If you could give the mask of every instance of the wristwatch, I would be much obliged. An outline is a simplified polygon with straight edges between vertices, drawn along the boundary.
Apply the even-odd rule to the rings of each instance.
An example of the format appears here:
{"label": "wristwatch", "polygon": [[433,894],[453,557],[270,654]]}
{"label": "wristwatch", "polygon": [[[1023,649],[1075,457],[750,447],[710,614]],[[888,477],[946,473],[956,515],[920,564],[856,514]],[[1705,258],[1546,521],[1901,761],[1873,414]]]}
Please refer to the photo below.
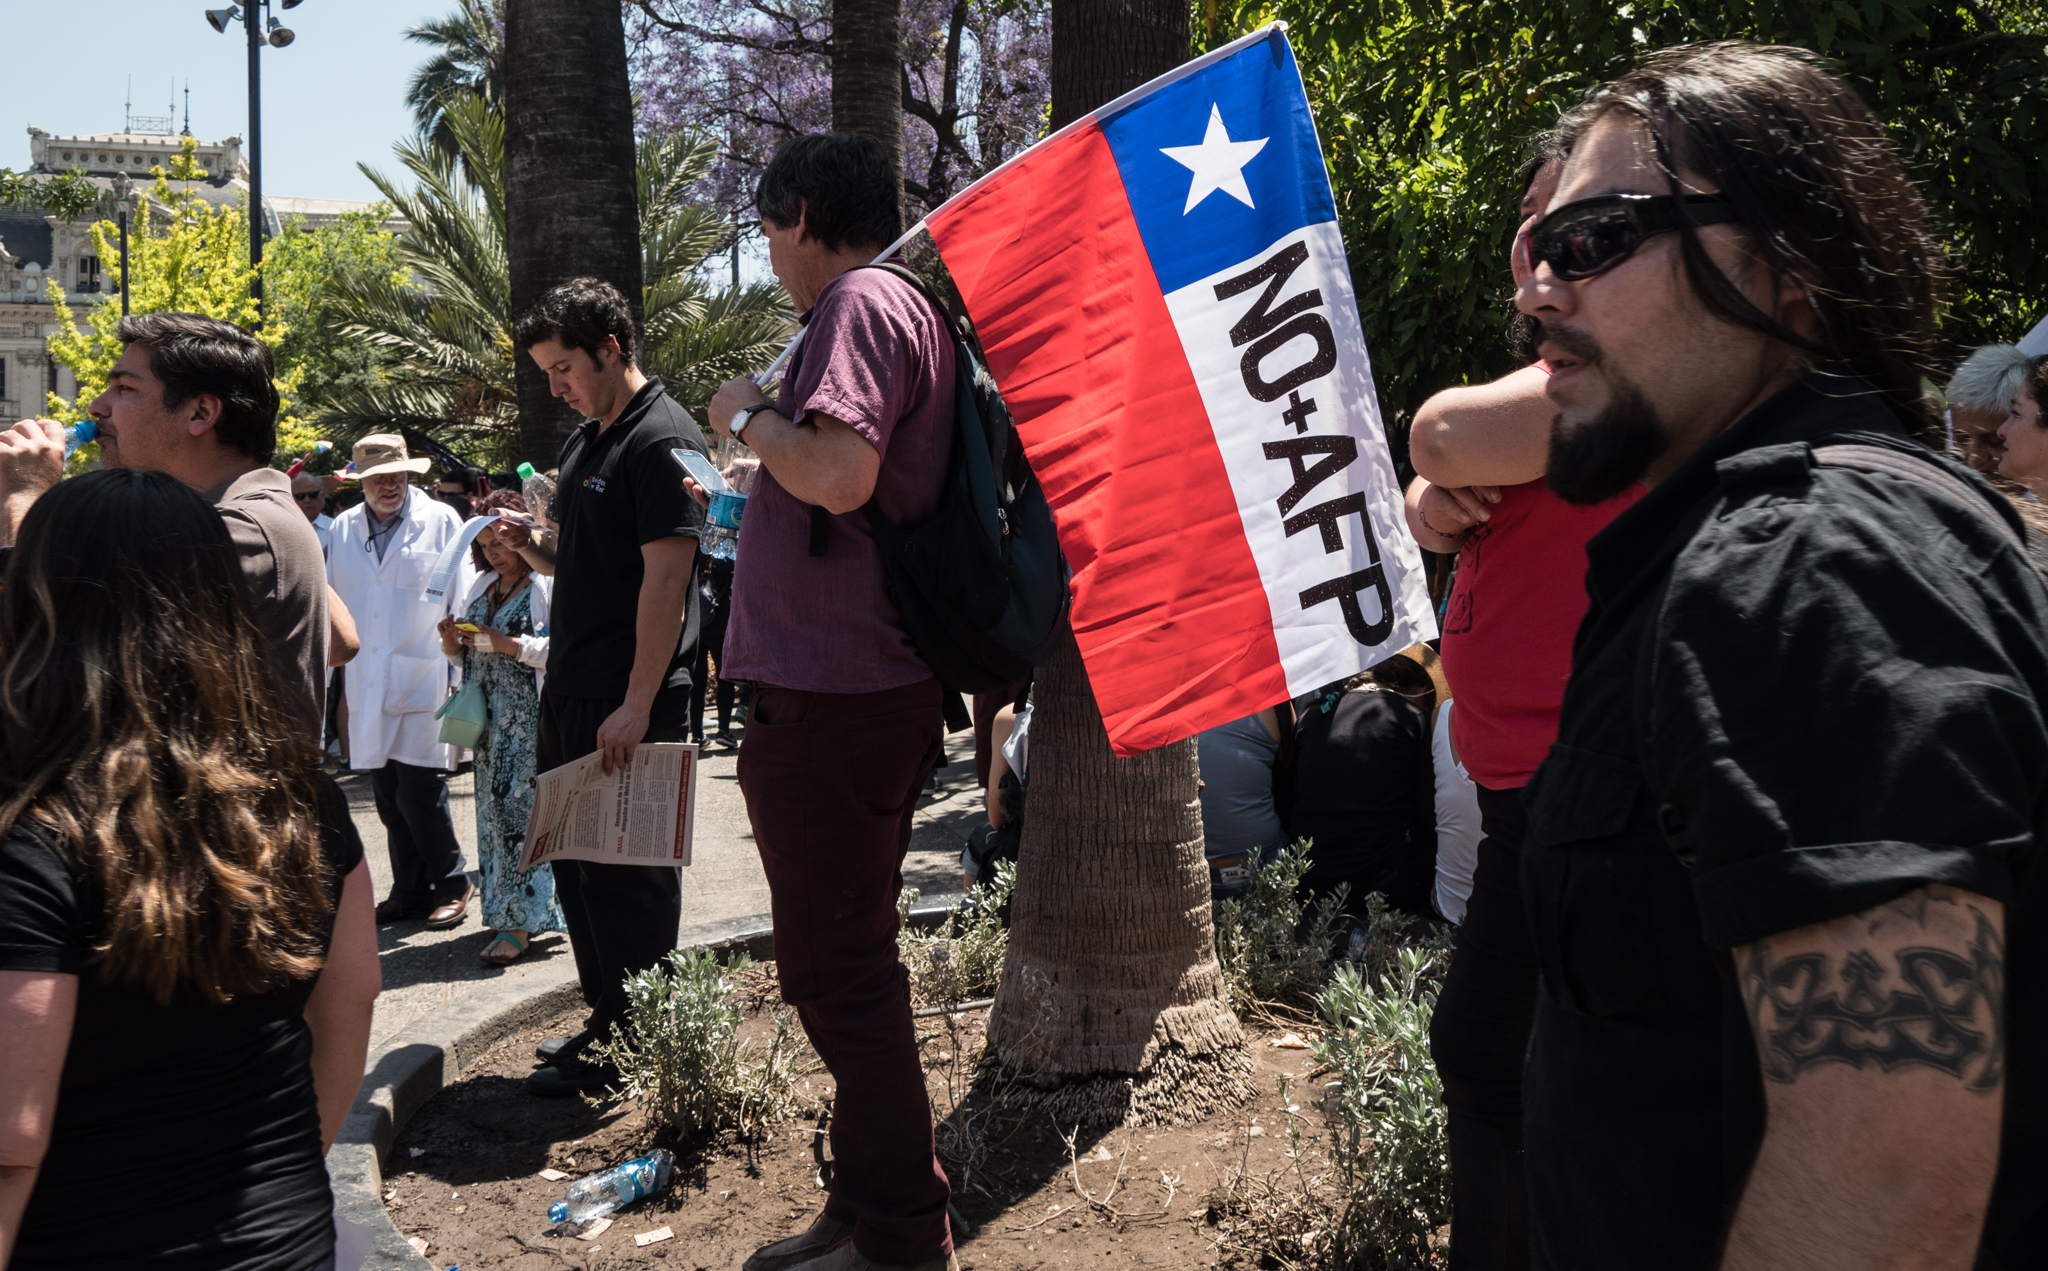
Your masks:
{"label": "wristwatch", "polygon": [[735,413],[729,424],[728,430],[733,439],[739,439],[742,432],[756,413],[772,409],[772,403],[765,402],[743,408]]}

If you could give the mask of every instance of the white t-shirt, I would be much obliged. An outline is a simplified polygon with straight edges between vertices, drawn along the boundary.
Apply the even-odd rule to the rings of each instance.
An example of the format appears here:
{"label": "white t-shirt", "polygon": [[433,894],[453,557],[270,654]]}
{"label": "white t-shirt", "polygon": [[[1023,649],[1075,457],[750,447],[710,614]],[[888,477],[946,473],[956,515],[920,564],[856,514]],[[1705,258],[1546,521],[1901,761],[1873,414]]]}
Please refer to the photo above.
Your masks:
{"label": "white t-shirt", "polygon": [[312,523],[324,555],[328,551],[330,544],[330,531],[334,518],[323,513],[315,518]]}
{"label": "white t-shirt", "polygon": [[1454,923],[1462,923],[1473,885],[1478,845],[1483,835],[1475,785],[1463,765],[1452,756],[1450,718],[1454,703],[1446,701],[1437,712],[1432,741],[1437,832],[1437,865],[1433,899],[1440,914]]}

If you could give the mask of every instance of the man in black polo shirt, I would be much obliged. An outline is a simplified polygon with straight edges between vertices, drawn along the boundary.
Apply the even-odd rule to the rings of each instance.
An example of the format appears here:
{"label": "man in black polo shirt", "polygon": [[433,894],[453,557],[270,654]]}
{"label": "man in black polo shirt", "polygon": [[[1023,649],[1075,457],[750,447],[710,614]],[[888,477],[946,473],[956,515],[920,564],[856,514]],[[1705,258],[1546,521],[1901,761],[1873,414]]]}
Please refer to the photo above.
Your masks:
{"label": "man in black polo shirt", "polygon": [[2021,549],[2019,519],[1979,478],[1916,441],[1934,425],[1919,388],[1931,368],[1937,254],[1926,213],[1892,148],[1857,96],[1792,50],[1713,44],[1657,53],[1594,97],[1566,127],[1571,149],[1559,189],[1528,240],[1536,266],[1517,303],[1539,322],[1556,406],[1546,475],[1562,498],[1591,505],[1641,479],[1651,491],[1588,544],[1590,608],[1578,634],[1557,744],[1528,787],[1524,886],[1543,984],[1526,1080],[1526,1141],[1536,1265],[1552,1268],[1948,1268],[2040,1266],[2048,1174],[2041,845],[2048,766],[2048,596]]}
{"label": "man in black polo shirt", "polygon": [[[513,537],[536,570],[556,577],[537,751],[540,772],[602,750],[607,770],[630,761],[638,743],[687,740],[690,661],[699,619],[691,578],[704,514],[683,486],[684,471],[671,452],[678,447],[706,451],[702,435],[690,415],[636,364],[637,333],[625,297],[600,279],[576,279],[551,289],[516,321],[515,345],[547,372],[553,392],[588,417],[565,443],[551,514],[557,533]],[[681,916],[680,879],[674,868],[559,861],[552,866],[590,1019],[576,1037],[541,1047],[551,1065],[528,1078],[528,1090],[544,1096],[569,1095],[601,1086],[617,1075],[581,1057],[583,1047],[626,1019],[625,978],[653,966],[673,948]]]}

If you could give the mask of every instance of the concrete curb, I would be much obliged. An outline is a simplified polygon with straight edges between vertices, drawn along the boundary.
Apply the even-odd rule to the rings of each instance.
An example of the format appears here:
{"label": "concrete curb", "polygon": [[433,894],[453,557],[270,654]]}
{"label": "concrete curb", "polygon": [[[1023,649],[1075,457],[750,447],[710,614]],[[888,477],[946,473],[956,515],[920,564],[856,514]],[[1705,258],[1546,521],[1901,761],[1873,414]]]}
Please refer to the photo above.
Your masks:
{"label": "concrete curb", "polygon": [[[438,1265],[414,1253],[383,1207],[383,1168],[394,1140],[412,1116],[434,1094],[461,1079],[474,1061],[508,1034],[573,1007],[582,1001],[572,959],[563,959],[564,965],[516,983],[491,983],[408,1028],[370,1056],[358,1099],[326,1160],[338,1217],[371,1230],[375,1241],[361,1271],[437,1271]],[[679,933],[678,947],[709,949],[724,958],[740,950],[760,962],[773,957],[772,922],[765,913],[691,928]],[[941,895],[912,909],[909,926],[919,930],[936,927],[957,910],[960,895]]]}

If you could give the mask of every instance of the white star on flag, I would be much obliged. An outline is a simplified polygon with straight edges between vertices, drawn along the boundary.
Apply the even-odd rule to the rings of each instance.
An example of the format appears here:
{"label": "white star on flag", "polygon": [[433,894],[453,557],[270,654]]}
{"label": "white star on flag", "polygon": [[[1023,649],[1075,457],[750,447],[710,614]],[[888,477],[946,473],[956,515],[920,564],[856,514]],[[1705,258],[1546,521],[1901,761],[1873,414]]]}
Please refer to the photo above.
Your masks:
{"label": "white star on flag", "polygon": [[1209,195],[1219,190],[1229,194],[1248,207],[1255,206],[1242,172],[1242,167],[1261,151],[1270,138],[1232,142],[1220,116],[1220,106],[1212,102],[1212,111],[1203,141],[1198,145],[1161,148],[1163,153],[1189,169],[1193,174],[1183,215],[1189,213]]}

